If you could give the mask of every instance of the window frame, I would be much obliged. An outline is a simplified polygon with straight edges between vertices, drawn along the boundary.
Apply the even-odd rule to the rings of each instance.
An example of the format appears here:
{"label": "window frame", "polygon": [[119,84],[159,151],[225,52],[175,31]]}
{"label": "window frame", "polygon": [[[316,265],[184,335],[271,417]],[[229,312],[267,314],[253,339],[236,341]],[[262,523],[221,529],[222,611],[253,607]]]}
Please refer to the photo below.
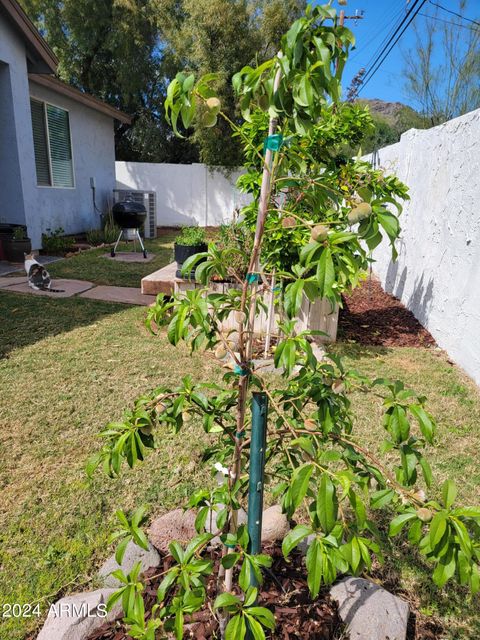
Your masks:
{"label": "window frame", "polygon": [[[47,151],[49,174],[51,184],[38,184],[38,176],[36,187],[42,189],[67,189],[69,190],[76,189],[75,170],[74,156],[70,120],[70,110],[49,101],[43,100],[34,96],[30,95],[30,100],[42,105],[43,120],[46,136]],[[47,107],[48,106],[65,111],[68,115],[68,134],[70,145],[72,169],[72,186],[53,185],[53,172],[50,142],[50,133],[48,124]],[[36,162],[35,164],[35,174],[36,172]]]}

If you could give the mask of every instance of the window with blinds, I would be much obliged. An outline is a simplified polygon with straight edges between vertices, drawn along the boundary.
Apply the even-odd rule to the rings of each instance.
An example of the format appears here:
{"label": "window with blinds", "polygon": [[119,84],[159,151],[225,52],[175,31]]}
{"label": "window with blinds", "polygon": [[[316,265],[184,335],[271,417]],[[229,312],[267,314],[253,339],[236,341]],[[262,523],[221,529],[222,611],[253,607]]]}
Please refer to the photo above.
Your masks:
{"label": "window with blinds", "polygon": [[72,154],[68,111],[52,105],[31,99],[31,111],[37,181],[38,186],[70,187],[74,186]]}

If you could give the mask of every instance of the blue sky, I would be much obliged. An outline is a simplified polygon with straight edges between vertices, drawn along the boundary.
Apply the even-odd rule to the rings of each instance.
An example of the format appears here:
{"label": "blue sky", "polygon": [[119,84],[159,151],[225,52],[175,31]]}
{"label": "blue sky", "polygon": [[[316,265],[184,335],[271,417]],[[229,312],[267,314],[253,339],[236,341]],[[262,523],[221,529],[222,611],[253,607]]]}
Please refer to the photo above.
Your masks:
{"label": "blue sky", "polygon": [[[344,73],[344,87],[348,87],[352,78],[361,67],[368,67],[377,49],[393,27],[405,13],[408,8],[407,0],[348,0],[348,4],[344,8],[347,16],[354,15],[356,11],[364,10],[364,18],[355,22],[350,20],[345,23],[356,35],[356,50],[352,51]],[[377,98],[387,101],[398,101],[419,108],[405,92],[402,71],[404,64],[402,52],[413,46],[416,41],[412,23],[375,75],[360,93],[360,97],[369,98]],[[461,22],[452,15],[434,6],[428,0],[421,10],[421,14],[434,15],[444,20]],[[468,11],[464,14],[474,19],[478,19],[480,12],[480,0],[471,0],[467,4]],[[438,0],[438,3],[453,11],[459,11],[460,0]],[[425,17],[417,16],[415,21],[420,29],[425,22]],[[334,5],[338,8],[338,1],[334,0]]]}

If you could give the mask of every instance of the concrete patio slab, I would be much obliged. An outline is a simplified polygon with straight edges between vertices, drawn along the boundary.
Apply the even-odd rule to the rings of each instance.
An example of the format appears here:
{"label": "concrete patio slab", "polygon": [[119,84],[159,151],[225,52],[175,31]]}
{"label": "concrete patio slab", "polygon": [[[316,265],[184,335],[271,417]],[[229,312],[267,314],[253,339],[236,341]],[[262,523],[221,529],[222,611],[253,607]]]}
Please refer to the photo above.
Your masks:
{"label": "concrete patio slab", "polygon": [[94,285],[93,283],[86,281],[66,279],[56,279],[52,281],[52,288],[62,290],[58,292],[54,292],[35,290],[30,287],[26,281],[22,283],[13,285],[2,289],[10,292],[23,293],[56,298],[68,298],[91,289]]}
{"label": "concrete patio slab", "polygon": [[[13,273],[20,272],[24,272],[24,263],[13,263],[6,261],[0,261],[0,277]],[[36,260],[42,265],[46,265],[64,259],[63,257],[57,256],[53,256],[43,255],[41,256],[35,255]]]}
{"label": "concrete patio slab", "polygon": [[0,289],[4,289],[9,287],[27,282],[27,277],[25,276],[20,276],[16,277],[0,277]]}
{"label": "concrete patio slab", "polygon": [[130,263],[146,263],[150,262],[154,259],[155,255],[148,253],[146,258],[144,258],[142,253],[134,252],[116,252],[115,257],[111,257],[110,253],[102,254],[102,257],[106,258],[112,261],[116,261]]}
{"label": "concrete patio slab", "polygon": [[19,263],[12,263],[5,261],[0,261],[0,276],[4,276],[18,271],[23,270],[23,264]]}
{"label": "concrete patio slab", "polygon": [[155,302],[155,296],[151,295],[143,295],[140,289],[131,287],[103,286],[98,286],[81,294],[80,297],[111,302],[115,302],[127,304],[147,306]]}

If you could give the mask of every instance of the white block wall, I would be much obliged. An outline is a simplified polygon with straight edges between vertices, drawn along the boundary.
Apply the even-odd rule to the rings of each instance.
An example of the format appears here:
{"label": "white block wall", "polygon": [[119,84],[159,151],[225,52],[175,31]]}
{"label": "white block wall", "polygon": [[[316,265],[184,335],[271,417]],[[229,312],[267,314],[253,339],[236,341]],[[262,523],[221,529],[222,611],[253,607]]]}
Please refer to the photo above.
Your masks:
{"label": "white block wall", "polygon": [[397,263],[392,263],[388,243],[384,243],[373,253],[376,260],[374,267],[386,290],[401,299],[433,336],[437,343],[480,385],[480,109],[428,130],[410,130],[403,135],[400,142],[380,150],[378,159],[381,167],[393,172],[409,186],[411,200],[406,203],[401,219],[402,232]]}
{"label": "white block wall", "polygon": [[244,195],[237,191],[235,184],[239,172],[235,171],[227,177],[221,170],[210,170],[206,165],[200,164],[183,165],[179,164],[156,163],[116,162],[116,180],[118,189],[134,189],[155,191],[157,196],[157,226],[180,226],[184,225],[217,226],[231,219],[235,207],[241,207],[248,201]]}

